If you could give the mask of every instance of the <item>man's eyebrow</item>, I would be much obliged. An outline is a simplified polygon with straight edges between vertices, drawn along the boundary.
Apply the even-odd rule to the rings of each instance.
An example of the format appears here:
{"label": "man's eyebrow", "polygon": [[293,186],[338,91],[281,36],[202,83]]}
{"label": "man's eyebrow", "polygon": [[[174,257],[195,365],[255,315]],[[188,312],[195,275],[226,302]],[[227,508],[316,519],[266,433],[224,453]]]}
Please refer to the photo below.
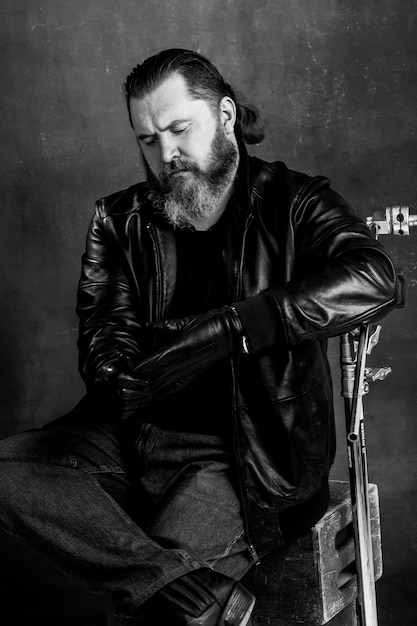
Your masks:
{"label": "man's eyebrow", "polygon": [[[190,120],[187,118],[183,118],[185,119],[178,119],[171,122],[167,127],[160,129],[160,132],[164,132],[184,123],[189,123]],[[152,134],[141,134],[137,136],[137,139],[144,141],[144,140],[149,139],[155,137],[155,134],[150,133]]]}

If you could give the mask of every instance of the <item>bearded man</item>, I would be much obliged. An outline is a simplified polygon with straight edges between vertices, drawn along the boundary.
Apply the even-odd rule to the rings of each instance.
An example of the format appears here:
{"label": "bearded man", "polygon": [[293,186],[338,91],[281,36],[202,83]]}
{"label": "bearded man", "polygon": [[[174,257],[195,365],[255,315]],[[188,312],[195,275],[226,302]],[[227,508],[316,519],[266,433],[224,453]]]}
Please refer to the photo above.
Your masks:
{"label": "bearded man", "polygon": [[258,143],[263,138],[255,110],[243,103],[209,60],[189,50],[164,50],[135,68],[124,84],[128,111],[147,174],[147,181],[97,201],[89,231],[78,293],[80,371],[88,394],[70,414],[39,429],[2,441],[0,453],[8,468],[0,477],[0,524],[28,544],[36,544],[51,561],[92,590],[111,592],[118,613],[137,614],[143,610],[153,624],[244,626],[249,621],[255,600],[240,579],[269,552],[307,531],[325,512],[328,502],[328,478],[335,451],[331,379],[326,354],[327,339],[384,316],[397,304],[398,280],[390,258],[349,204],[330,188],[328,179],[291,171],[281,162],[268,163],[247,154],[245,144]]}

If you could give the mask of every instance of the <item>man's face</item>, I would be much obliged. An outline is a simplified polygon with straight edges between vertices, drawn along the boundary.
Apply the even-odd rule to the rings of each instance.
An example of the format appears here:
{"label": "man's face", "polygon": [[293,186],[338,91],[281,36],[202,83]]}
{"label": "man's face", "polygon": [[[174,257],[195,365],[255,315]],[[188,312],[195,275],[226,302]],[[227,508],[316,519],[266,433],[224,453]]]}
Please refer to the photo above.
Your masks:
{"label": "man's face", "polygon": [[[169,77],[151,92],[139,99],[130,99],[130,106],[133,128],[144,157],[154,176],[162,182],[161,175],[164,167],[176,159],[182,159],[193,164],[203,171],[207,165],[207,161],[216,129],[217,120],[212,109],[207,101],[192,99],[188,93],[184,78],[177,73]],[[182,172],[171,175],[175,177],[190,178],[190,174]]]}
{"label": "man's face", "polygon": [[226,103],[225,110],[214,111],[207,101],[192,99],[188,92],[185,81],[181,75],[175,74],[168,78],[151,92],[139,99],[131,99],[130,106],[133,127],[144,158],[154,202],[161,206],[172,223],[179,225],[196,224],[202,219],[215,212],[223,193],[231,184],[236,170],[238,155],[233,129],[233,122],[228,117],[228,107],[230,103]]}

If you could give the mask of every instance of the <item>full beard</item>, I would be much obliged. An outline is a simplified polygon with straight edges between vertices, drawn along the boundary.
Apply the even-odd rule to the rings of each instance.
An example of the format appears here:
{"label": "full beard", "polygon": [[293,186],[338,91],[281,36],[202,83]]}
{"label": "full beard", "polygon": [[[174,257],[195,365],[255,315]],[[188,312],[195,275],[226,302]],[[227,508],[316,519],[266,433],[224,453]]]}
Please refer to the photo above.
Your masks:
{"label": "full beard", "polygon": [[[154,176],[145,160],[148,181],[149,197],[154,207],[163,212],[169,222],[175,226],[181,228],[193,226],[210,217],[218,208],[220,200],[232,182],[234,177],[238,158],[238,152],[234,144],[224,136],[222,129],[218,124],[211,148],[207,167],[203,171],[194,164],[182,159],[175,159],[165,166],[160,173],[160,181]],[[191,172],[184,175],[170,176],[175,172]]]}

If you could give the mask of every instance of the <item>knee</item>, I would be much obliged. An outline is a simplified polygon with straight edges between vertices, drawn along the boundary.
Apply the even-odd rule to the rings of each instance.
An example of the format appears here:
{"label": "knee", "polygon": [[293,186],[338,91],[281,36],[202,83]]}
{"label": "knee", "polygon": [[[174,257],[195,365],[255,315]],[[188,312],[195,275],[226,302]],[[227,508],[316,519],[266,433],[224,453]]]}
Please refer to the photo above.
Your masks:
{"label": "knee", "polygon": [[39,436],[40,430],[33,430],[31,431],[25,431],[0,440],[0,461],[27,461],[36,460],[42,457],[42,447],[41,436]]}
{"label": "knee", "polygon": [[25,502],[30,502],[36,491],[34,487],[37,474],[35,467],[43,466],[48,463],[52,453],[50,442],[44,442],[41,429],[27,431],[11,436],[0,441],[0,520],[2,520],[5,513],[9,513],[12,519],[21,506],[25,507]]}

